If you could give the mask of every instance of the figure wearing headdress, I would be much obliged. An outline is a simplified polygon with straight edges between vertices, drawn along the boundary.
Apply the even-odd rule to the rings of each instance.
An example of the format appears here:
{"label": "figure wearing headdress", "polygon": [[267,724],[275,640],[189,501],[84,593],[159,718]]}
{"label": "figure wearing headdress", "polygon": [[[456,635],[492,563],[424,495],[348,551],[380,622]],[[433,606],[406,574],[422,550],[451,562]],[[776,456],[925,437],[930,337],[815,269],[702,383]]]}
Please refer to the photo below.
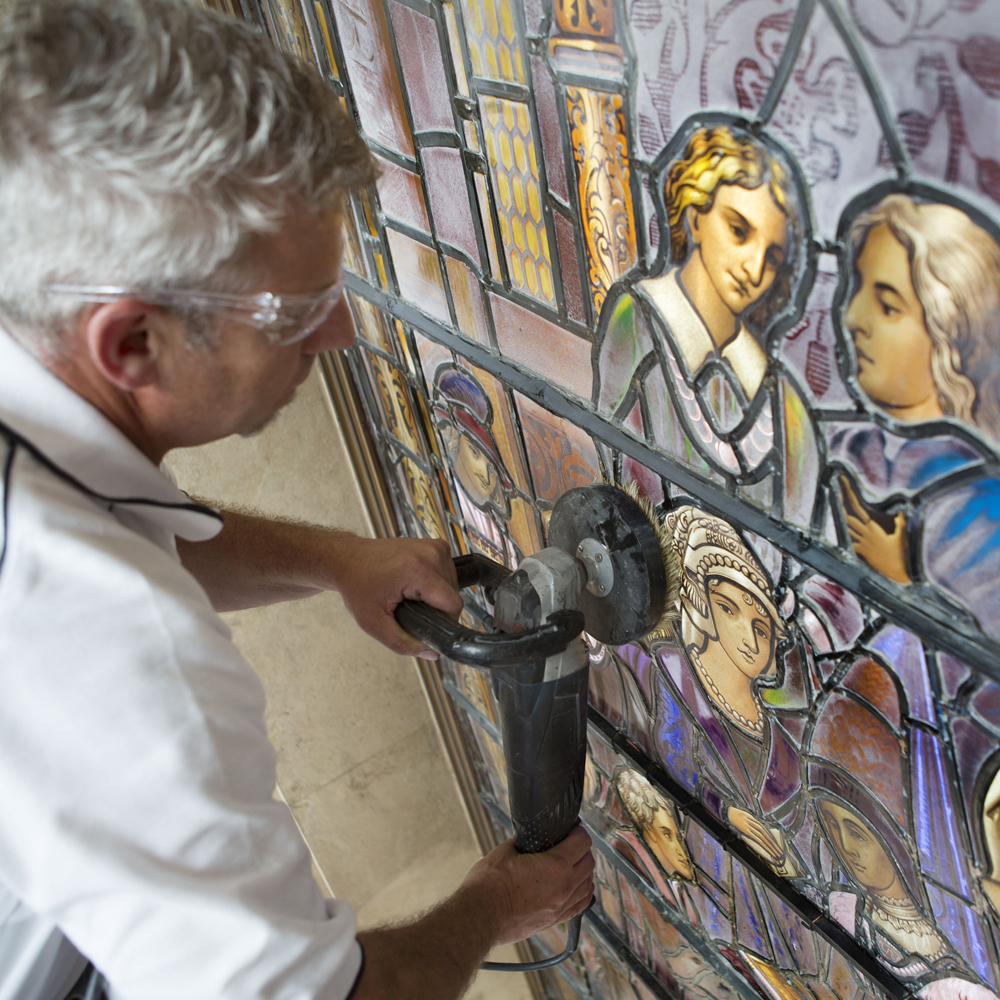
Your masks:
{"label": "figure wearing headdress", "polygon": [[669,513],[666,520],[683,563],[681,634],[684,652],[663,649],[658,654],[656,734],[657,752],[670,772],[695,792],[714,814],[734,828],[781,875],[794,876],[805,871],[786,832],[794,826],[800,780],[798,751],[771,719],[760,697],[758,685],[776,680],[776,650],[785,632],[765,571],[734,529],[725,522],[694,507],[684,506]]}
{"label": "figure wearing headdress", "polygon": [[848,670],[842,682],[824,698],[809,744],[808,787],[816,818],[816,870],[825,871],[824,848],[833,873],[826,898],[830,915],[891,970],[898,977],[912,984],[926,1000],[996,1000],[935,921],[920,870],[914,859],[913,801],[924,789],[910,786],[910,741],[902,728],[905,712],[895,677],[879,662],[862,656]]}
{"label": "figure wearing headdress", "polygon": [[484,389],[471,373],[452,365],[441,365],[435,374],[433,412],[437,427],[456,482],[459,502],[466,521],[478,536],[470,538],[494,560],[510,566],[515,564],[520,557],[505,527],[511,513],[507,492],[512,486],[512,481],[501,457],[492,429],[492,408]]}

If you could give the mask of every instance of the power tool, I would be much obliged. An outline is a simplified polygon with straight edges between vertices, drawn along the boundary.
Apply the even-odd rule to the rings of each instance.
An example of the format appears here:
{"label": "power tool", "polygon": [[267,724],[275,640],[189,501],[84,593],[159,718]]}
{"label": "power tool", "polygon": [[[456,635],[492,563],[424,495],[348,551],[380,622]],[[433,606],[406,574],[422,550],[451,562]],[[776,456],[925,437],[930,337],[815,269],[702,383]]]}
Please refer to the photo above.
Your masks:
{"label": "power tool", "polygon": [[[499,709],[515,847],[526,854],[547,850],[562,840],[577,824],[582,797],[587,744],[587,709],[589,662],[583,631],[599,642],[620,646],[661,629],[676,607],[680,573],[669,536],[651,505],[636,494],[602,482],[564,492],[554,507],[548,529],[548,547],[522,560],[515,572],[479,554],[455,558],[460,588],[480,585],[493,608],[494,633],[474,631],[421,602],[403,600],[394,613],[403,628],[440,654],[459,662],[491,670]],[[548,967],[566,959],[577,947],[581,919],[572,920],[563,954],[534,963],[485,963],[483,969],[527,971]]]}

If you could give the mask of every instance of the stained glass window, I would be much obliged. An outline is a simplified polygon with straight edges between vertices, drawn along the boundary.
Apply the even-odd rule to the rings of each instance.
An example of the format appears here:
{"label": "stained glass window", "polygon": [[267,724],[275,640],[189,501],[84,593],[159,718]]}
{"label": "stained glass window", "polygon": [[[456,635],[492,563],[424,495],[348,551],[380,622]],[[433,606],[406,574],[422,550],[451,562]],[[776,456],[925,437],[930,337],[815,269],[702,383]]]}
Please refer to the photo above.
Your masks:
{"label": "stained glass window", "polygon": [[[996,0],[728,0],[313,0],[255,0],[251,14],[279,45],[316,64],[343,98],[383,168],[378,187],[353,197],[345,218],[345,261],[359,342],[349,355],[402,530],[484,554],[511,567],[544,545],[551,507],[566,489],[601,478],[634,483],[665,520],[684,565],[681,623],[671,636],[612,648],[591,642],[590,745],[583,819],[596,840],[598,892],[576,957],[543,977],[549,997],[766,997],[782,1000],[996,997],[1000,978],[1000,218],[1000,12]],[[489,684],[471,667],[440,665],[498,838],[509,829],[496,705]],[[539,956],[562,949],[555,931],[533,941]],[[480,595],[466,606],[470,624],[487,617]]]}

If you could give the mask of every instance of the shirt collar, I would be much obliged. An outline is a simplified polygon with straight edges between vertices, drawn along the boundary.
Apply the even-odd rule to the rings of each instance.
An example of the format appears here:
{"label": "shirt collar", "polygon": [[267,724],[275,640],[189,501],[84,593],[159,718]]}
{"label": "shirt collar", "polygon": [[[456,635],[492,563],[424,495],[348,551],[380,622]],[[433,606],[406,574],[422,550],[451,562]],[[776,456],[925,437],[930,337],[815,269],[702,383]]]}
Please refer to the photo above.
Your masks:
{"label": "shirt collar", "polygon": [[[708,358],[716,354],[715,345],[707,328],[677,280],[677,269],[672,269],[661,277],[642,281],[640,285],[663,315],[667,322],[674,340],[691,373],[696,374]],[[766,373],[767,363],[766,355],[741,320],[736,334],[720,352],[722,358],[728,361],[749,400],[754,398]]]}
{"label": "shirt collar", "polygon": [[223,520],[218,512],[193,502],[162,470],[153,464],[112,422],[57,377],[0,328],[0,419],[41,462],[88,494],[115,507],[126,508],[131,516],[145,519],[179,537],[192,542],[208,540],[220,532]]}

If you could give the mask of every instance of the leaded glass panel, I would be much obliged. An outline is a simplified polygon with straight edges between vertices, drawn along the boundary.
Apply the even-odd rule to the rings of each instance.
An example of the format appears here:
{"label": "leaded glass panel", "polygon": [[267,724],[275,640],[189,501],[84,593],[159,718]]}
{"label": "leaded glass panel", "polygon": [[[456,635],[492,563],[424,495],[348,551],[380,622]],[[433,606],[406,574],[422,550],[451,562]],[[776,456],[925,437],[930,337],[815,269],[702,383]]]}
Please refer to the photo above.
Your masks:
{"label": "leaded glass panel", "polygon": [[[384,167],[378,189],[353,196],[344,219],[351,300],[359,337],[350,357],[403,530],[485,553],[511,567],[544,545],[551,506],[566,489],[599,478],[634,483],[664,519],[684,566],[680,624],[667,636],[613,648],[591,641],[590,744],[583,820],[594,835],[599,893],[576,957],[544,978],[549,997],[757,997],[791,1000],[996,998],[1000,981],[1000,589],[1000,27],[998,0],[728,0],[445,0],[334,0],[316,3],[262,2],[263,27],[332,78]],[[496,705],[488,682],[471,668],[443,663],[443,683],[452,696],[497,835],[509,830]],[[467,623],[483,625],[490,611],[480,594],[467,605]],[[555,931],[532,943],[539,955],[562,949]]]}

